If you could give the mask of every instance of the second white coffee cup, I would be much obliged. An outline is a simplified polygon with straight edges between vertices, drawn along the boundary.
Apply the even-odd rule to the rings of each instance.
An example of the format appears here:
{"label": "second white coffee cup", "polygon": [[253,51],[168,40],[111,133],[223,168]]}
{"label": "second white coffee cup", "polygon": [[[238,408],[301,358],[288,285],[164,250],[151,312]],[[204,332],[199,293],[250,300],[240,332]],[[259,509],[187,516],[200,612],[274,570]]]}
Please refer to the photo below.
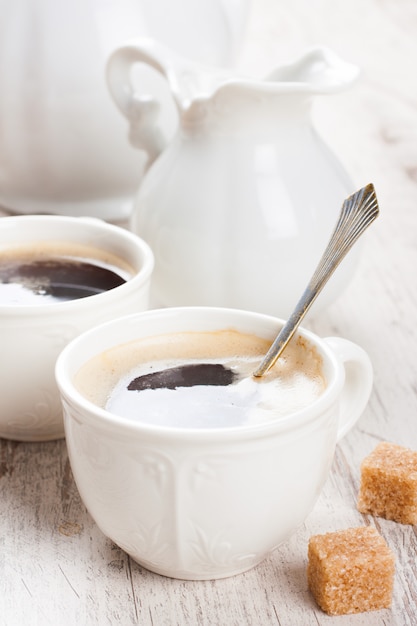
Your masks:
{"label": "second white coffee cup", "polygon": [[153,253],[147,244],[137,236],[119,227],[108,224],[98,219],[57,216],[36,215],[31,216],[5,217],[0,220],[0,250],[34,246],[40,248],[56,243],[68,246],[85,246],[114,255],[132,268],[131,278],[119,286],[95,295],[69,301],[44,304],[26,304],[0,303],[0,345],[2,354],[0,364],[0,437],[25,441],[42,441],[64,437],[64,429],[60,399],[54,376],[55,361],[62,348],[74,337],[97,324],[131,313],[148,309],[150,281],[154,263]]}

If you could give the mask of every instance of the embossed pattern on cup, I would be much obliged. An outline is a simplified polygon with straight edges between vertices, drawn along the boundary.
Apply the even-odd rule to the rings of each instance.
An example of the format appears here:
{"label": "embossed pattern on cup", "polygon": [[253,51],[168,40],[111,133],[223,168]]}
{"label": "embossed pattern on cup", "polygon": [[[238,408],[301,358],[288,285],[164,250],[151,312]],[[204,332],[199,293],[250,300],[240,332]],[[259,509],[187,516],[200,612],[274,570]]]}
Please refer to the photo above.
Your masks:
{"label": "embossed pattern on cup", "polygon": [[[250,440],[224,444],[214,441],[194,447],[193,443],[176,442],[175,447],[156,441],[136,441],[129,435],[115,438],[112,432],[100,432],[72,418],[72,410],[66,407],[67,436],[73,455],[73,470],[81,495],[104,534],[111,538],[140,564],[155,572],[185,579],[207,579],[233,575],[255,566],[291,535],[314,505],[330,466],[337,426],[332,409],[311,427],[296,435],[279,432],[274,436],[265,436],[255,444]],[[291,479],[278,482],[277,474]]]}

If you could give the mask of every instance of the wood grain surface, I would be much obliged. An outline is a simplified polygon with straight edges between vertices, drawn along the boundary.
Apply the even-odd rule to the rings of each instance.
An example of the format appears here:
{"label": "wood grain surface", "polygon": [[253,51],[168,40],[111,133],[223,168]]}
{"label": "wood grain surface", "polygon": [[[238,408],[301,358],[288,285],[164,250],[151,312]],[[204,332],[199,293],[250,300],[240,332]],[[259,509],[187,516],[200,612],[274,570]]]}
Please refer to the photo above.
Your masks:
{"label": "wood grain surface", "polygon": [[[381,216],[364,237],[362,254],[353,280],[337,302],[304,324],[322,336],[339,335],[357,342],[367,350],[374,364],[375,382],[370,403],[356,427],[339,443],[330,476],[314,510],[292,539],[258,567],[242,575],[219,581],[191,582],[168,579],[142,569],[101,533],[84,508],[72,477],[64,441],[32,444],[0,440],[0,625],[62,625],[221,626],[270,625],[293,626],[411,626],[417,624],[417,528],[359,514],[356,507],[361,461],[382,439],[417,449],[417,4],[411,0],[291,0],[255,0],[239,65],[247,71],[262,75],[315,44],[326,44],[345,59],[358,64],[362,70],[360,81],[346,93],[318,98],[314,110],[316,127],[345,164],[358,188],[373,181],[379,198]],[[343,617],[328,617],[317,607],[308,592],[306,580],[306,554],[309,535],[364,524],[374,525],[396,554],[395,588],[392,609]]]}

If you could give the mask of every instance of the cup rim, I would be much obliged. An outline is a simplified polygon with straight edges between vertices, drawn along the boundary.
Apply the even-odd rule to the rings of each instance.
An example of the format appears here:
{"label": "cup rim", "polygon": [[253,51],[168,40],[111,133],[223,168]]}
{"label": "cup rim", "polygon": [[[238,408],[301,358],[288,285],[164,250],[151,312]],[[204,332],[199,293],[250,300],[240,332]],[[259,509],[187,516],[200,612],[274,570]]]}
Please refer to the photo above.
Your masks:
{"label": "cup rim", "polygon": [[[98,306],[106,306],[106,300],[114,298],[114,293],[121,294],[134,290],[146,282],[153,272],[155,262],[153,253],[149,245],[142,238],[128,230],[116,225],[108,223],[99,218],[56,215],[19,215],[2,217],[2,223],[8,224],[12,221],[26,223],[43,223],[79,225],[88,224],[97,229],[98,232],[112,234],[139,251],[141,265],[138,271],[126,282],[110,290],[77,299],[60,302],[49,302],[45,304],[16,304],[0,303],[0,315],[23,316],[37,317],[62,312],[69,313],[74,307],[78,310],[90,307],[92,303]],[[65,240],[65,233],[61,239]]]}
{"label": "cup rim", "polygon": [[[204,306],[200,307],[186,306],[163,309],[154,309],[121,317],[99,325],[79,335],[67,344],[58,357],[55,369],[55,377],[63,401],[76,406],[78,414],[82,413],[82,422],[115,432],[133,434],[161,439],[206,442],[223,442],[263,436],[291,428],[293,429],[313,421],[328,410],[335,401],[344,382],[344,369],[339,359],[325,340],[305,328],[299,328],[297,334],[303,336],[317,348],[321,356],[326,360],[325,369],[331,371],[331,376],[326,378],[326,389],[312,404],[285,417],[258,424],[243,426],[208,428],[196,428],[174,427],[138,422],[116,415],[90,401],[78,391],[72,381],[72,377],[81,366],[94,356],[124,342],[108,340],[107,345],[102,346],[102,337],[110,337],[112,329],[123,327],[124,332],[130,325],[151,319],[163,319],[174,316],[193,315],[229,316],[230,323],[225,322],[216,328],[233,327],[232,319],[251,320],[270,327],[275,326],[275,334],[284,320],[271,316],[245,310]],[[76,359],[82,345],[90,346],[88,356]],[[166,329],[168,335],[176,329]],[[126,342],[134,340],[136,336],[131,336]],[[165,332],[160,328],[156,335]],[[261,330],[254,328],[254,334]],[[247,327],[246,332],[252,332]]]}

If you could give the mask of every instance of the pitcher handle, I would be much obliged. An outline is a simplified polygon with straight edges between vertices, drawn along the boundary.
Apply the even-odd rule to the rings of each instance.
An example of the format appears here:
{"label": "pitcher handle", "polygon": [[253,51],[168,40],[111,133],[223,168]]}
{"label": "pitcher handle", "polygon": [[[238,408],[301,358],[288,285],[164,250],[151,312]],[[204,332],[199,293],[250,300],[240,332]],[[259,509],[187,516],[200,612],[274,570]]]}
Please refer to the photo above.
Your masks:
{"label": "pitcher handle", "polygon": [[137,148],[145,150],[148,155],[148,167],[166,146],[165,138],[158,124],[158,120],[160,112],[160,102],[150,94],[136,94],[131,78],[132,67],[137,63],[146,64],[164,76],[173,90],[173,97],[175,101],[176,77],[170,61],[170,56],[161,44],[149,39],[141,39],[142,40],[128,42],[114,51],[109,58],[106,69],[106,78],[109,91],[116,105],[130,123],[129,138],[132,145]]}
{"label": "pitcher handle", "polygon": [[345,436],[358,420],[367,405],[372,390],[373,382],[373,368],[369,357],[365,351],[354,343],[348,340],[337,337],[329,337],[324,340],[331,348],[343,365],[345,372],[345,381],[341,396],[340,413],[337,441],[339,441]]}

